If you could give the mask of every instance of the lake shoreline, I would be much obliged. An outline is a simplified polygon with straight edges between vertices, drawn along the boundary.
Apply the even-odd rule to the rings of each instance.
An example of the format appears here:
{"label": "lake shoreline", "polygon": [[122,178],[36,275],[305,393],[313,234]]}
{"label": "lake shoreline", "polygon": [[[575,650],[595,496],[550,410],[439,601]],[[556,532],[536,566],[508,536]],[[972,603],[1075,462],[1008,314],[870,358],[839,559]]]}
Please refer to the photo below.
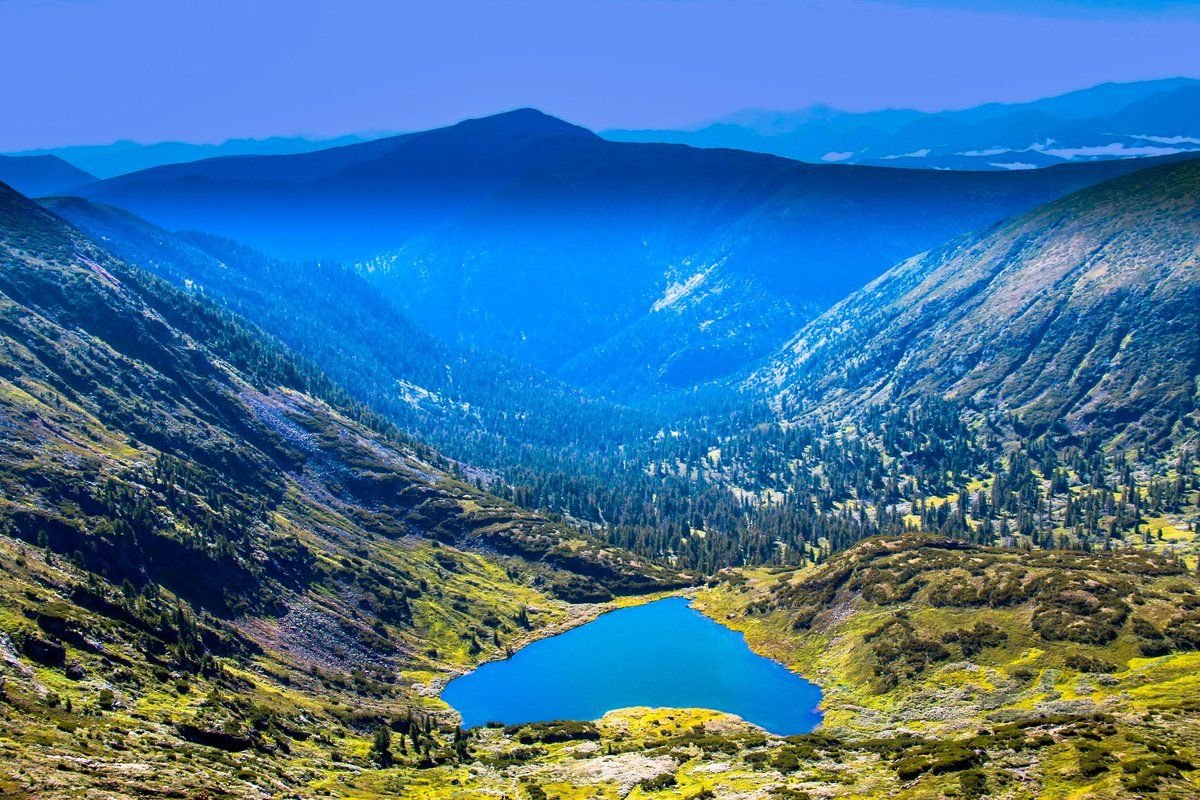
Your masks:
{"label": "lake shoreline", "polygon": [[[823,722],[822,687],[781,663],[752,650],[743,632],[713,619],[694,606],[697,589],[657,594],[591,608],[551,635],[539,636],[507,658],[486,662],[447,681],[439,693],[440,700],[456,712],[466,728],[493,722],[513,723],[558,720],[593,721],[608,713],[630,707],[704,709],[736,716],[776,737],[811,732]],[[642,611],[611,620],[614,611]],[[678,605],[666,602],[674,598],[684,601]]]}
{"label": "lake shoreline", "polygon": [[[568,617],[550,623],[542,627],[524,632],[511,641],[511,652],[488,657],[472,665],[448,665],[440,670],[437,677],[422,684],[420,694],[440,699],[441,694],[447,684],[456,678],[461,677],[489,664],[501,663],[510,659],[523,649],[538,642],[558,636],[592,622],[608,613],[638,606],[677,596],[695,597],[700,590],[696,587],[637,595],[622,596],[603,603],[584,603],[569,605]],[[457,717],[458,713],[450,706],[451,710]]]}

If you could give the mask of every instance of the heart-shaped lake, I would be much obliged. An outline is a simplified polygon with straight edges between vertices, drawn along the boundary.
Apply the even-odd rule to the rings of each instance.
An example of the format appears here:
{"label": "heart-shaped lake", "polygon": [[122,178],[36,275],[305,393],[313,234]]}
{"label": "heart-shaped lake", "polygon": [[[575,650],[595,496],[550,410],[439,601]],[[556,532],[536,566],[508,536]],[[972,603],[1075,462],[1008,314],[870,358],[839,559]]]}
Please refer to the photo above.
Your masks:
{"label": "heart-shaped lake", "polygon": [[557,720],[594,720],[611,710],[635,706],[712,709],[734,714],[777,735],[810,732],[820,721],[820,688],[782,666],[749,650],[743,635],[718,624],[691,608],[686,598],[674,597],[613,611],[568,632],[533,643],[506,660],[488,663],[448,683],[441,698],[462,714],[465,728],[498,721],[505,724]]}

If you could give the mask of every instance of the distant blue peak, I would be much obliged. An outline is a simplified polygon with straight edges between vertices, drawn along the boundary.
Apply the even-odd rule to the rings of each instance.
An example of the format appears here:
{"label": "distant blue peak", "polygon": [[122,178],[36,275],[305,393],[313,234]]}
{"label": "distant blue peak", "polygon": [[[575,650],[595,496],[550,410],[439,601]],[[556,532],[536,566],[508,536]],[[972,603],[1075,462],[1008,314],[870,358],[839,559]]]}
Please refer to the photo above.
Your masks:
{"label": "distant blue peak", "polygon": [[471,128],[490,131],[502,131],[528,133],[570,133],[580,135],[595,136],[592,131],[550,115],[536,109],[525,107],[480,118],[468,119],[451,127],[458,128]]}

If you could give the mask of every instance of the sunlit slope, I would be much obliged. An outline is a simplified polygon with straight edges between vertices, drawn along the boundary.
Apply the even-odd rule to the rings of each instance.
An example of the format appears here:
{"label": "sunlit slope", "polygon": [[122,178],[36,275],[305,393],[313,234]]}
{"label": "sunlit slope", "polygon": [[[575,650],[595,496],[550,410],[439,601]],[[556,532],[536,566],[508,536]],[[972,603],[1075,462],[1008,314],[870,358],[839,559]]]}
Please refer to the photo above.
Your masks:
{"label": "sunlit slope", "polygon": [[1104,553],[999,550],[948,539],[913,535],[865,541],[822,566],[796,571],[731,572],[700,596],[700,607],[715,618],[744,631],[751,646],[818,681],[825,689],[825,733],[882,753],[911,797],[935,797],[983,786],[987,797],[1128,797],[1155,791],[1187,797],[1200,787],[1200,707],[1196,702],[1200,610],[1200,582],[1182,562],[1135,551]]}
{"label": "sunlit slope", "polygon": [[835,415],[876,405],[890,406],[930,394],[958,400],[975,409],[1015,412],[1035,434],[1058,424],[1078,433],[1125,434],[1131,439],[1158,443],[1195,436],[1200,345],[1200,162],[1190,161],[1135,173],[1078,193],[1013,220],[958,239],[902,263],[801,330],[780,355],[752,381],[774,394],[785,416],[799,416],[814,410]]}

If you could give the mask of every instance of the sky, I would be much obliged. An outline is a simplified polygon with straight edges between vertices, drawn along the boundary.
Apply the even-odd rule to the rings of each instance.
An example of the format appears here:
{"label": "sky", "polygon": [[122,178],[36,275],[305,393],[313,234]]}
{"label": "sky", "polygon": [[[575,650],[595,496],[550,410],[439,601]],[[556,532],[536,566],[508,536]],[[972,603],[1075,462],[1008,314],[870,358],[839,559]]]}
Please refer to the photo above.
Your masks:
{"label": "sky", "polygon": [[217,142],[228,138],[416,130],[528,105],[594,129],[690,126],[747,108],[793,110],[819,101],[854,112],[897,106],[939,111],[993,101],[1026,101],[1104,82],[1200,75],[1200,3],[1162,0],[666,0],[345,0],[0,0],[0,151],[131,140]]}

